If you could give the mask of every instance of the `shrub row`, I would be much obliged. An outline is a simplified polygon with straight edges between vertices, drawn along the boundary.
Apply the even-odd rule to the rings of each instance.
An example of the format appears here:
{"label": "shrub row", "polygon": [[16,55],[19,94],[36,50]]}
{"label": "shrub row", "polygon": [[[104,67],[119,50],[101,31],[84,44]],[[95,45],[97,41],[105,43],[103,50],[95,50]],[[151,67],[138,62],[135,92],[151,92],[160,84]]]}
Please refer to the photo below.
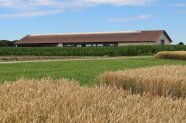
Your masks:
{"label": "shrub row", "polygon": [[157,45],[155,46],[132,46],[114,47],[80,47],[82,48],[72,47],[61,48],[53,47],[17,47],[19,48],[13,47],[0,47],[0,55],[15,55],[23,56],[27,55],[27,56],[31,55],[40,56],[106,56],[104,55],[111,56],[129,56],[148,55],[153,55],[160,51],[169,51],[186,50],[186,46],[173,45],[163,46]]}
{"label": "shrub row", "polygon": [[186,60],[186,51],[164,51],[162,52],[158,52],[155,56],[156,58],[165,59],[173,59],[182,60]]}

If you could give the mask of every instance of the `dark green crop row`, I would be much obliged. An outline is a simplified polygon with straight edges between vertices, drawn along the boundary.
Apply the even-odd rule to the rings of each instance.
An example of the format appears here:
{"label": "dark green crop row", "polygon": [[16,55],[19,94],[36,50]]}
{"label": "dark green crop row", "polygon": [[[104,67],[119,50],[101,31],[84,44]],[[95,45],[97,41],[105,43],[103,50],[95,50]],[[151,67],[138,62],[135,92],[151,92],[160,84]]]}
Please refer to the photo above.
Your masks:
{"label": "dark green crop row", "polygon": [[154,46],[132,46],[114,47],[80,47],[82,48],[72,47],[61,48],[55,47],[13,47],[0,47],[0,54],[1,56],[6,55],[6,56],[10,55],[21,56],[27,56],[31,55],[38,56],[132,56],[149,55],[153,55],[160,51],[175,51],[186,50],[186,46],[176,45],[170,45],[164,46],[156,45]]}

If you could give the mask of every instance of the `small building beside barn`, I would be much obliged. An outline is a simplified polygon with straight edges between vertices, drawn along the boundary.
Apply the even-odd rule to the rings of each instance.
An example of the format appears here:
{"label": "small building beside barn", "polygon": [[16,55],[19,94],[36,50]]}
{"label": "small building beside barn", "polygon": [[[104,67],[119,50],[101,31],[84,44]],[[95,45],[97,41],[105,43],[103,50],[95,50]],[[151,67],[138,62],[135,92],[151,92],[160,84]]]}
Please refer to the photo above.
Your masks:
{"label": "small building beside barn", "polygon": [[38,35],[34,34],[32,35],[28,35],[15,43],[18,47],[20,46],[23,47],[46,47],[50,46],[65,47],[82,47],[101,46],[117,46],[136,45],[169,45],[172,41],[170,37],[165,30],[151,30],[149,31],[137,31],[117,32],[111,32],[91,33],[82,33],[54,34],[46,34]]}

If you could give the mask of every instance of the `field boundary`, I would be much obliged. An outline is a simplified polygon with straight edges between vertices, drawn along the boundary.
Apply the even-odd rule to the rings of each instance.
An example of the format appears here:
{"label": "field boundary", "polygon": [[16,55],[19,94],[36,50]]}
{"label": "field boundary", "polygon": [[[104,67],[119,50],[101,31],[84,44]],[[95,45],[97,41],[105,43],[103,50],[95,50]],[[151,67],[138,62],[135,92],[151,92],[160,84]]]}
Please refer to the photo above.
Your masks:
{"label": "field boundary", "polygon": [[60,61],[82,61],[97,60],[107,60],[122,59],[129,59],[133,58],[131,59],[135,58],[133,59],[138,58],[151,58],[154,56],[125,56],[121,57],[102,57],[104,58],[98,57],[93,57],[87,58],[89,57],[85,58],[76,58],[62,59],[57,59],[43,60],[35,60],[21,61],[9,61],[3,62],[5,61],[1,62],[0,63],[1,64],[12,64],[21,63],[25,63],[40,62],[53,62],[57,61],[55,62]]}

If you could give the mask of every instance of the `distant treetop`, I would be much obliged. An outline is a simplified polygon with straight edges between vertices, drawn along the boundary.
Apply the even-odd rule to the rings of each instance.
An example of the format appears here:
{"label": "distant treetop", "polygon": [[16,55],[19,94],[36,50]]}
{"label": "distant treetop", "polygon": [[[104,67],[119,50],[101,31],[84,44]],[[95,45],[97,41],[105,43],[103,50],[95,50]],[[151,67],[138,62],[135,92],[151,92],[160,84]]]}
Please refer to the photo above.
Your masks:
{"label": "distant treetop", "polygon": [[0,40],[0,47],[11,47],[15,46],[15,43],[16,41],[2,40]]}
{"label": "distant treetop", "polygon": [[178,45],[184,45],[184,43],[183,42],[179,42]]}

